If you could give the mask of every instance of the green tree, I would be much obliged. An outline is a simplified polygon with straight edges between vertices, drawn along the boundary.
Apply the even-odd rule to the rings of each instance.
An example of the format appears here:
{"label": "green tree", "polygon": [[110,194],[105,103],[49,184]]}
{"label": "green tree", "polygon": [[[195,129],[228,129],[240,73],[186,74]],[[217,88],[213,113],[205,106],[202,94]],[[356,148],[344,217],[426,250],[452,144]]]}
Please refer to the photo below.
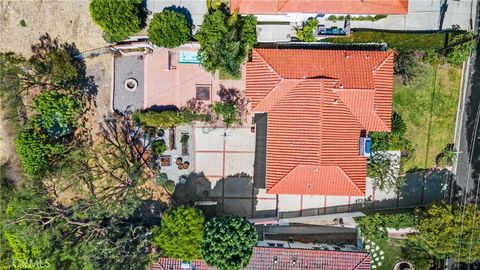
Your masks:
{"label": "green tree", "polygon": [[396,213],[384,214],[377,213],[368,215],[354,219],[359,227],[364,238],[372,241],[379,242],[384,242],[388,239],[388,235],[387,228],[399,229],[403,228],[414,227],[414,215],[411,213]]}
{"label": "green tree", "polygon": [[26,174],[32,177],[42,176],[48,168],[50,162],[50,158],[57,154],[61,154],[64,148],[62,144],[49,142],[48,136],[40,132],[40,127],[38,119],[33,119],[28,121],[16,138],[15,143],[16,149],[23,169]]}
{"label": "green tree", "polygon": [[308,18],[307,21],[303,23],[302,27],[298,27],[296,30],[296,34],[298,39],[302,41],[310,43],[315,41],[315,33],[317,26],[319,22],[317,19],[313,18]]}
{"label": "green tree", "polygon": [[82,105],[80,101],[69,95],[59,93],[52,91],[48,91],[41,94],[34,99],[35,108],[40,118],[43,128],[50,130],[57,125],[60,127],[76,127],[77,123],[76,119],[81,110]]}
{"label": "green tree", "polygon": [[419,242],[426,254],[429,254],[439,260],[450,258],[458,262],[469,263],[480,260],[480,227],[478,221],[478,206],[472,203],[465,205],[464,209],[455,208],[448,204],[442,205],[434,205],[427,210],[419,214],[419,222],[415,227],[419,232],[413,236],[413,240]]}
{"label": "green tree", "polygon": [[204,218],[201,212],[197,209],[185,206],[179,206],[181,207],[171,209],[163,215],[160,227],[156,228],[156,235],[154,239],[155,244],[161,248],[164,256],[190,261],[192,260],[201,258],[201,244],[203,229]]}
{"label": "green tree", "polygon": [[230,15],[222,9],[218,9],[204,16],[204,20],[200,28],[194,36],[200,44],[200,47],[198,56],[201,61],[203,67],[208,71],[214,73],[217,69],[233,77],[240,77],[240,68],[249,51],[256,42],[256,35],[255,30],[256,26],[256,22],[255,18],[251,16],[243,17],[239,16],[236,12]]}
{"label": "green tree", "polygon": [[148,33],[149,40],[155,45],[161,47],[170,48],[174,48],[179,46],[188,42],[188,41],[191,36],[191,27],[188,23],[186,16],[182,13],[170,10],[165,10],[154,15],[149,24]]}
{"label": "green tree", "polygon": [[216,217],[207,221],[204,227],[204,234],[202,242],[202,255],[206,263],[211,266],[214,266],[221,270],[236,270],[247,266],[252,255],[252,247],[256,244],[257,238],[256,230],[245,218],[237,217]]}
{"label": "green tree", "polygon": [[114,0],[92,0],[89,7],[90,13],[93,20],[105,33],[106,40],[110,42],[118,42],[141,30],[142,20],[142,13],[141,0],[124,0],[120,1]]}
{"label": "green tree", "polygon": [[476,44],[475,35],[471,32],[467,32],[459,34],[454,34],[452,39],[449,43],[449,45],[446,51],[446,60],[451,64],[455,65],[459,65],[463,63],[470,55],[475,49]]}

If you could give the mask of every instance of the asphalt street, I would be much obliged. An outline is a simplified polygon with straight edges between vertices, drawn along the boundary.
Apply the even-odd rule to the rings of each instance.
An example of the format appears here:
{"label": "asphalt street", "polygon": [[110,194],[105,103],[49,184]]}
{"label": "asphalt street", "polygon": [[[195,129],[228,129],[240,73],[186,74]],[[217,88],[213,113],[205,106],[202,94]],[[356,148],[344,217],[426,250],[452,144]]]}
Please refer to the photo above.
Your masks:
{"label": "asphalt street", "polygon": [[[464,97],[465,104],[462,114],[462,120],[458,132],[459,132],[458,159],[455,181],[459,189],[457,195],[464,201],[472,201],[475,197],[478,185],[480,170],[480,131],[479,126],[480,112],[480,46],[477,45],[476,50],[472,56],[469,63],[470,67],[466,69],[467,77]],[[480,6],[477,3],[477,11],[476,30],[479,31],[479,10]]]}

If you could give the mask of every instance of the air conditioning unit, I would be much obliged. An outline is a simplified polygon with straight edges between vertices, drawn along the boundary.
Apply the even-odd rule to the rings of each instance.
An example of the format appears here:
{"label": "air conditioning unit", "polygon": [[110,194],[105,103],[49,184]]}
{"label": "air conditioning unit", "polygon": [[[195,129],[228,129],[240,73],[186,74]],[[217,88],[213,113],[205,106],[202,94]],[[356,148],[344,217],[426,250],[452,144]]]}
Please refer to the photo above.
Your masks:
{"label": "air conditioning unit", "polygon": [[361,137],[359,143],[359,151],[361,156],[370,157],[371,157],[372,153],[372,143],[371,138],[367,137]]}

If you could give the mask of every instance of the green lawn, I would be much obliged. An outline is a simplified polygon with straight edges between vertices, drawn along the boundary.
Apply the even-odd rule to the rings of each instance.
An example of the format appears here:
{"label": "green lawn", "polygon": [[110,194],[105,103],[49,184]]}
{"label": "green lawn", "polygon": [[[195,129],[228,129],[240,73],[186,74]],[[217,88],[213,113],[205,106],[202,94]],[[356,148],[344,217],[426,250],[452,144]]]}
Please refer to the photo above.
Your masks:
{"label": "green lawn", "polygon": [[435,49],[439,49],[444,47],[445,35],[444,33],[429,34],[407,33],[376,32],[374,31],[358,31],[353,33],[347,37],[340,37],[330,38],[322,40],[326,42],[341,43],[366,43],[370,42],[381,43],[387,43],[392,48],[402,48],[418,50],[424,50],[432,48]]}
{"label": "green lawn", "polygon": [[[406,244],[406,240],[395,240],[391,239],[385,244],[380,247],[384,252],[385,257],[383,261],[381,266],[375,269],[382,270],[392,270],[396,262],[402,259],[404,259],[402,255],[402,246]],[[416,270],[428,270],[429,268],[427,261],[410,261],[413,265]]]}
{"label": "green lawn", "polygon": [[407,125],[407,131],[405,136],[411,141],[415,150],[414,157],[406,162],[404,166],[405,171],[415,168],[430,168],[435,165],[435,156],[449,143],[453,142],[454,128],[457,108],[461,76],[461,69],[457,67],[451,67],[447,65],[442,65],[437,67],[427,64],[422,64],[421,71],[409,85],[404,85],[396,81],[394,88],[393,107],[402,117]]}

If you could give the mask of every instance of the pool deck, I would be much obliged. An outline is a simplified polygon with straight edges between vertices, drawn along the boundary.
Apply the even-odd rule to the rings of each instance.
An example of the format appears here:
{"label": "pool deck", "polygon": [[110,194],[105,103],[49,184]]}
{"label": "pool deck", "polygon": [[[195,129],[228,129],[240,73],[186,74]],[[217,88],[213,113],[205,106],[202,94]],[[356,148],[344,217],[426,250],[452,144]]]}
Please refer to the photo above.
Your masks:
{"label": "pool deck", "polygon": [[[222,84],[226,87],[234,87],[242,91],[245,91],[245,66],[242,66],[242,79],[238,80],[219,80],[218,73],[214,75],[204,70],[199,64],[181,63],[178,62],[178,55],[179,51],[198,51],[195,45],[186,45],[179,48],[171,49],[160,48],[145,56],[145,74],[144,109],[154,108],[169,107],[174,106],[179,108],[183,106],[187,101],[196,96],[196,85],[211,85],[211,102],[218,100],[217,92]],[[168,64],[169,52],[171,61],[170,65]]]}

